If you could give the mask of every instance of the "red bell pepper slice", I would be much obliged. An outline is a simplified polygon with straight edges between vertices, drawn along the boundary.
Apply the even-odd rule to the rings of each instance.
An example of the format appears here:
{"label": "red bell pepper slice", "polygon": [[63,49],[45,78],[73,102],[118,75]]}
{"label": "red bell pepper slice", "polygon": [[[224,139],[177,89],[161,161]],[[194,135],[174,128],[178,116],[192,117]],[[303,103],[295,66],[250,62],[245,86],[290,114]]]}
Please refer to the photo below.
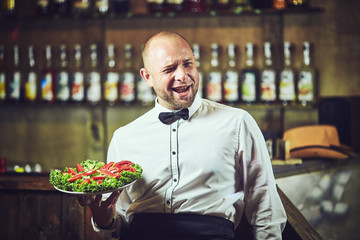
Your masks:
{"label": "red bell pepper slice", "polygon": [[114,165],[114,162],[110,162],[106,164],[101,167],[100,169],[108,169]]}
{"label": "red bell pepper slice", "polygon": [[77,171],[78,173],[81,172],[85,171],[82,165],[81,164],[77,164],[76,169],[77,167]]}
{"label": "red bell pepper slice", "polygon": [[90,178],[86,178],[85,180],[84,178],[84,182],[83,180],[80,185],[78,186],[80,186],[85,183],[89,184],[91,182]]}
{"label": "red bell pepper slice", "polygon": [[134,164],[130,161],[124,160],[126,161],[121,161],[116,163],[114,167],[121,168],[119,167],[126,166],[130,166]]}
{"label": "red bell pepper slice", "polygon": [[106,178],[106,176],[95,176],[91,178],[96,181],[98,180],[102,180]]}
{"label": "red bell pepper slice", "polygon": [[82,178],[81,174],[77,174],[79,175],[72,176],[72,177],[68,179],[69,182],[73,182],[77,180]]}
{"label": "red bell pepper slice", "polygon": [[119,170],[119,172],[123,171],[123,170],[132,172],[136,172],[136,169],[130,166],[122,166]]}
{"label": "red bell pepper slice", "polygon": [[105,169],[99,169],[98,171],[103,174],[106,175],[110,176],[111,177],[115,177],[116,175],[110,171]]}
{"label": "red bell pepper slice", "polygon": [[98,181],[97,181],[98,186],[99,185],[103,182],[100,178]]}
{"label": "red bell pepper slice", "polygon": [[92,169],[90,170],[85,172],[80,175],[84,176],[89,176],[97,172],[97,171]]}
{"label": "red bell pepper slice", "polygon": [[72,168],[68,168],[68,173],[72,175],[76,175],[77,174]]}

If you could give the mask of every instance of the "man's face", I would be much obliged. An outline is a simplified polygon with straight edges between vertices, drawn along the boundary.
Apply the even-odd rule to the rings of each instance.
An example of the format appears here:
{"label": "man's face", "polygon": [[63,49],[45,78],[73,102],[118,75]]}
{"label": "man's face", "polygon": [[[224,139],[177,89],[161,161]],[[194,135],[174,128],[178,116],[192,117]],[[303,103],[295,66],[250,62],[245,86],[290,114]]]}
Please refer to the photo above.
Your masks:
{"label": "man's face", "polygon": [[158,39],[151,43],[149,50],[148,61],[148,79],[144,78],[147,82],[154,90],[158,98],[158,102],[165,107],[172,110],[180,109],[190,107],[194,100],[198,89],[198,73],[195,64],[194,56],[188,44],[181,37],[167,37]]}

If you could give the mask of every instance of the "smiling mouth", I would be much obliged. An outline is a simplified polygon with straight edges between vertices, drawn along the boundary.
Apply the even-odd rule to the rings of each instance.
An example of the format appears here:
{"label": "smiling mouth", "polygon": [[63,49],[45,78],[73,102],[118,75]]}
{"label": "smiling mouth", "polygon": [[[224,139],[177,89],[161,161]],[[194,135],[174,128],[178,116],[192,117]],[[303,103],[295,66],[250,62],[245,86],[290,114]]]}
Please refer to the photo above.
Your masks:
{"label": "smiling mouth", "polygon": [[181,86],[183,87],[178,87],[171,89],[174,91],[178,93],[183,93],[187,91],[189,91],[187,90],[191,87],[189,86]]}

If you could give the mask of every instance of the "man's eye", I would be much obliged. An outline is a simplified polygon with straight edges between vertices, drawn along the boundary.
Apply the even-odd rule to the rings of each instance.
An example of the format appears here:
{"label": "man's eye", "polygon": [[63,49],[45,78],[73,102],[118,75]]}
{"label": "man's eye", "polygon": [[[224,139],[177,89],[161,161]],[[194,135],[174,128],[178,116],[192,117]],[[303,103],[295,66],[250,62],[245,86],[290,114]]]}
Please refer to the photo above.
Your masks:
{"label": "man's eye", "polygon": [[163,72],[166,73],[170,73],[174,71],[174,68],[166,68],[168,69],[164,69]]}
{"label": "man's eye", "polygon": [[192,62],[185,62],[184,65],[186,67],[192,66]]}

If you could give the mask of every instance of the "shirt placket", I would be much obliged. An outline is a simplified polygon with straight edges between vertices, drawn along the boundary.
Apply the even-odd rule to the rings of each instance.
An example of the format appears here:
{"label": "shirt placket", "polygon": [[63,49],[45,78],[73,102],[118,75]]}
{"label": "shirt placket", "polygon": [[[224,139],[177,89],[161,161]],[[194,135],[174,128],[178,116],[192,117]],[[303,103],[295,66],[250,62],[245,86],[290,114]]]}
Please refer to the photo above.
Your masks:
{"label": "shirt placket", "polygon": [[171,179],[171,185],[167,190],[165,194],[165,213],[169,213],[173,212],[172,205],[173,207],[173,192],[179,181],[179,176],[178,155],[178,139],[179,121],[181,120],[177,120],[170,125],[170,159]]}

